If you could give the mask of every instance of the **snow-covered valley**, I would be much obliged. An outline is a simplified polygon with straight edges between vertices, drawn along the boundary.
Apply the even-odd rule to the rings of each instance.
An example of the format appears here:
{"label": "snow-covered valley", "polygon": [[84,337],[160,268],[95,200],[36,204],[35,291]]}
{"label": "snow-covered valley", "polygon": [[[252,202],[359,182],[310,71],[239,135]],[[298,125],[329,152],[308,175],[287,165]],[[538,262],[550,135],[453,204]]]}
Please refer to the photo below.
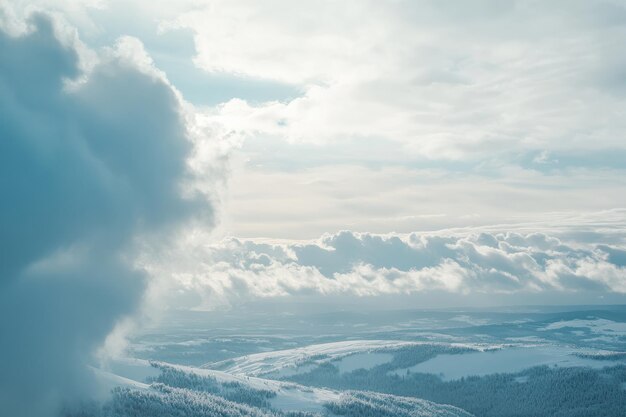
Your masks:
{"label": "snow-covered valley", "polygon": [[[274,320],[271,326],[262,327],[242,318],[239,327],[210,327],[205,320],[184,321],[135,339],[128,350],[133,356],[109,359],[92,368],[99,385],[99,405],[68,411],[69,417],[218,416],[232,417],[247,416],[451,416],[549,416],[565,407],[575,416],[618,416],[626,402],[626,345],[621,328],[626,321],[622,312],[609,311],[487,313],[486,312],[403,312],[381,313],[368,325],[362,315],[338,314],[332,320],[321,318],[309,326],[326,329],[326,335],[313,339],[299,327],[302,319],[295,315]],[[593,405],[608,392],[602,410]],[[197,358],[212,354],[214,359],[199,364]],[[216,343],[223,347],[216,357],[213,347]],[[237,355],[238,348],[245,344],[247,353]],[[162,360],[163,355],[175,360]]]}

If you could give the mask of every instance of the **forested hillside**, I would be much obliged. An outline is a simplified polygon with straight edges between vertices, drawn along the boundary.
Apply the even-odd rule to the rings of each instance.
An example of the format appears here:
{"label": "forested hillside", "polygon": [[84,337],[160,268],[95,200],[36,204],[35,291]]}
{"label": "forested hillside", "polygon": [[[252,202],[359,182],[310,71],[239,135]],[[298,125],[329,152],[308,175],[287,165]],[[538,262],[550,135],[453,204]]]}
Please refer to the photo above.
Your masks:
{"label": "forested hillside", "polygon": [[572,417],[623,417],[626,400],[626,366],[620,366],[605,368],[601,370],[578,367],[569,368],[537,367],[515,374],[494,374],[481,377],[471,377],[445,382],[433,374],[410,373],[401,376],[389,373],[389,365],[380,366],[368,371],[359,370],[346,374],[340,374],[337,368],[331,364],[324,364],[312,372],[293,376],[286,379],[305,385],[345,390],[349,389],[373,391],[426,399],[438,403],[455,405],[478,416],[489,417],[551,417],[555,416]]}

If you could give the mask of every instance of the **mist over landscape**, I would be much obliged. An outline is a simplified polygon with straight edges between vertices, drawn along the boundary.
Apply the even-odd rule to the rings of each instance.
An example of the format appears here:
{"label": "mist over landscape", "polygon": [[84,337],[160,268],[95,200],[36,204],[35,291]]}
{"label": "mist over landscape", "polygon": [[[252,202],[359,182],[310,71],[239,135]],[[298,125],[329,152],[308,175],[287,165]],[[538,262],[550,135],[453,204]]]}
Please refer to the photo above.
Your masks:
{"label": "mist over landscape", "polygon": [[36,417],[242,417],[623,416],[626,405],[626,138],[626,2],[622,0],[556,1],[310,1],[186,0],[178,2],[117,1],[7,0],[0,7],[0,415]]}

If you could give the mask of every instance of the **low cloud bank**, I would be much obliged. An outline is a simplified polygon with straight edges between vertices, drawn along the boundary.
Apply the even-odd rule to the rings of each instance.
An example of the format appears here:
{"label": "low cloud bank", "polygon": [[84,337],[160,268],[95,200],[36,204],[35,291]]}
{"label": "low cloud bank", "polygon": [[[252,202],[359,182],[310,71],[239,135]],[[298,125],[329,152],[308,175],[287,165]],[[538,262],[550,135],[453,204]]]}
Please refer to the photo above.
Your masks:
{"label": "low cloud bank", "polygon": [[153,263],[151,267],[156,275],[175,277],[161,291],[169,293],[171,306],[181,308],[213,308],[261,298],[299,296],[321,297],[332,296],[373,297],[391,295],[418,295],[433,292],[464,296],[469,299],[490,294],[509,295],[520,293],[537,295],[537,299],[548,293],[556,296],[570,294],[626,294],[626,248],[611,236],[612,244],[589,243],[580,238],[567,240],[545,233],[477,233],[461,235],[439,234],[378,235],[343,231],[314,241],[302,243],[268,243],[230,238],[213,245],[195,245],[189,242],[184,243],[162,264]]}

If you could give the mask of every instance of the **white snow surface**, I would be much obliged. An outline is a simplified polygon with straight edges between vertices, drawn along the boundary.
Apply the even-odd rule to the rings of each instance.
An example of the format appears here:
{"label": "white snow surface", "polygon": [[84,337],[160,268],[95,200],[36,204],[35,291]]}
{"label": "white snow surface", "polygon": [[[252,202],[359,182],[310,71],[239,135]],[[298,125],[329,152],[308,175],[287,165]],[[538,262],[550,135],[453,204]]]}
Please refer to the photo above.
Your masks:
{"label": "white snow surface", "polygon": [[583,351],[557,346],[545,345],[541,346],[515,347],[492,351],[472,352],[460,354],[442,354],[411,367],[392,371],[392,373],[399,375],[405,375],[408,369],[411,372],[436,374],[446,381],[459,379],[463,377],[476,376],[482,376],[497,373],[511,373],[520,372],[531,367],[543,365],[565,367],[582,367],[601,368],[623,363],[619,361],[605,360],[601,361],[577,356],[576,353],[584,353]]}
{"label": "white snow surface", "polygon": [[[220,383],[231,382],[237,382],[252,388],[272,391],[276,393],[276,397],[270,399],[270,403],[277,409],[285,411],[324,411],[323,404],[330,401],[339,401],[341,393],[331,390],[305,387],[292,383],[239,375],[233,375],[225,372],[159,362],[159,364],[189,373],[194,373],[200,376],[213,377]],[[123,358],[115,360],[108,364],[108,368],[114,368],[122,375],[116,375],[104,370],[93,368],[101,381],[102,390],[107,392],[117,386],[139,389],[150,389],[149,385],[131,379],[124,375],[144,375],[148,376],[158,374],[160,371],[145,360]]]}
{"label": "white snow surface", "polygon": [[96,382],[97,386],[94,394],[96,399],[102,400],[108,398],[112,389],[117,387],[121,387],[134,389],[145,390],[151,387],[147,384],[143,383],[100,369],[92,367],[89,367],[96,377]]}
{"label": "white snow surface", "polygon": [[364,369],[369,370],[379,365],[387,363],[394,359],[392,353],[378,352],[367,352],[365,353],[359,353],[343,357],[337,361],[332,363],[338,368],[340,373],[348,373],[358,369]]}
{"label": "white snow surface", "polygon": [[[338,403],[351,402],[364,397],[366,402],[373,401],[372,406],[376,407],[375,403],[381,401],[390,406],[410,404],[413,408],[410,412],[410,416],[421,417],[472,417],[469,413],[456,407],[434,403],[429,401],[413,398],[408,398],[391,395],[353,391],[342,392],[333,390],[307,387],[292,383],[239,375],[234,375],[221,371],[197,368],[160,362],[159,364],[177,369],[187,373],[192,373],[202,376],[215,378],[219,383],[236,382],[254,389],[259,389],[273,391],[277,395],[269,400],[272,407],[277,410],[288,411],[318,412],[329,417],[333,416],[323,405],[330,402]],[[133,381],[127,378],[104,371],[95,368],[96,373],[107,382],[108,390],[120,385],[132,389],[151,390],[149,385]],[[130,360],[134,368],[144,366],[154,369],[148,361]],[[137,373],[137,368],[132,370]],[[145,373],[149,372],[146,368]]]}
{"label": "white snow surface", "polygon": [[273,407],[285,411],[323,411],[323,403],[330,401],[337,401],[340,397],[340,393],[332,390],[305,387],[298,384],[242,375],[234,375],[226,372],[215,370],[190,367],[178,365],[166,364],[168,366],[190,373],[194,373],[201,376],[213,377],[219,382],[237,382],[255,389],[274,391],[277,395],[269,401]]}
{"label": "white snow surface", "polygon": [[617,322],[606,319],[594,318],[596,319],[578,319],[554,322],[538,330],[546,331],[560,329],[569,327],[570,328],[586,328],[594,333],[606,335],[626,335],[626,323],[622,322]]}
{"label": "white snow surface", "polygon": [[[312,361],[318,364],[331,361],[337,361],[348,356],[363,353],[372,353],[376,350],[398,348],[404,346],[421,344],[414,342],[387,340],[354,340],[313,345],[292,349],[258,353],[218,362],[205,364],[202,368],[218,369],[236,375],[244,375],[257,376],[275,373],[282,376],[293,375],[302,364],[307,361]],[[375,366],[381,358],[373,356],[369,359],[362,355],[363,365],[358,367]],[[345,372],[357,364],[351,362],[345,368]],[[369,363],[370,359],[374,361],[374,364]]]}
{"label": "white snow surface", "polygon": [[[357,401],[357,398],[366,397],[366,401],[383,401],[391,405],[410,404],[415,407],[411,412],[410,416],[467,417],[471,415],[455,407],[433,403],[428,401],[412,398],[407,398],[391,395],[349,391],[343,392],[327,389],[307,387],[289,382],[279,381],[243,375],[234,375],[226,372],[158,362],[157,364],[173,368],[185,372],[213,378],[220,383],[237,382],[249,388],[273,391],[277,395],[269,400],[273,408],[284,411],[301,411],[318,412],[324,415],[332,416],[323,405],[330,402],[335,403]],[[148,361],[136,359],[120,359],[109,363],[107,367],[127,375],[132,375],[140,377],[150,376],[159,371]],[[125,387],[133,389],[150,390],[150,385],[133,380],[123,375],[117,375],[101,369],[94,368],[94,372],[102,382],[103,389],[110,390],[115,387]],[[379,348],[379,344],[366,344],[371,347],[375,346]],[[389,346],[389,342],[385,342],[385,346]],[[319,348],[313,350],[319,353]]]}
{"label": "white snow surface", "polygon": [[135,358],[114,358],[116,359],[111,359],[101,364],[100,369],[107,372],[135,381],[144,382],[150,377],[155,377],[159,375],[160,371],[151,365],[149,361]]}

